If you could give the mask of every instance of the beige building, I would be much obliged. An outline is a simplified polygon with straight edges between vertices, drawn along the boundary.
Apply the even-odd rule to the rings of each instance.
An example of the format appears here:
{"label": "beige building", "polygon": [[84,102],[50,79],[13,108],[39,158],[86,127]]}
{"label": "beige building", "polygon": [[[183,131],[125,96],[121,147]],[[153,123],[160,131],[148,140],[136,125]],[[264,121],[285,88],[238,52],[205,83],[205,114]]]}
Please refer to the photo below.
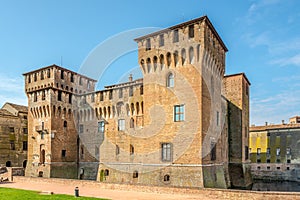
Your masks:
{"label": "beige building", "polygon": [[5,103],[0,110],[0,167],[26,167],[27,161],[27,149],[28,145],[27,140],[27,132],[28,134],[27,125],[27,115],[28,111],[27,107],[10,103]]}
{"label": "beige building", "polygon": [[244,73],[224,76],[226,47],[208,18],[205,16],[135,39],[138,46],[138,59],[144,79],[133,80],[130,76],[128,82],[109,86],[100,91],[95,91],[95,80],[55,65],[46,67],[24,74],[29,108],[29,139],[28,160],[30,164],[26,169],[26,176],[58,177],[88,179],[108,182],[185,187],[216,187],[223,188],[234,187],[245,188],[251,186],[251,181],[248,154],[249,100],[249,82]]}

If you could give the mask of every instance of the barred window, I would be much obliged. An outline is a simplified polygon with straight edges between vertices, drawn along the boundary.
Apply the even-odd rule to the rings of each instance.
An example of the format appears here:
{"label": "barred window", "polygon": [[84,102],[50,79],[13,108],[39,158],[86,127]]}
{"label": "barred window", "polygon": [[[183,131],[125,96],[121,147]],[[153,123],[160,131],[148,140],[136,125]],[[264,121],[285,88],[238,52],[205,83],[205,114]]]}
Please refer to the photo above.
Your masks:
{"label": "barred window", "polygon": [[162,152],[162,161],[171,161],[172,153],[172,144],[170,143],[163,143],[161,144]]}

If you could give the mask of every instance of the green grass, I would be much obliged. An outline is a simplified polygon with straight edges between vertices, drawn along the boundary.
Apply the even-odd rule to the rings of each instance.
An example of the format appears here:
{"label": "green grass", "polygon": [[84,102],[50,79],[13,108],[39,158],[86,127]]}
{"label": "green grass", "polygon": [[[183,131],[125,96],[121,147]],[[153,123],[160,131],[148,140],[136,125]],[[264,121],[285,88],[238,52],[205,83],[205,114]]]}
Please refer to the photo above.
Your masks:
{"label": "green grass", "polygon": [[85,197],[81,197],[77,198],[73,196],[69,195],[55,194],[51,195],[47,195],[39,194],[39,192],[35,191],[30,191],[17,189],[5,188],[0,188],[0,199],[3,200],[26,200],[26,199],[30,200],[34,199],[43,200],[45,199],[50,200],[66,200],[70,199],[85,200],[100,200],[97,198]]}

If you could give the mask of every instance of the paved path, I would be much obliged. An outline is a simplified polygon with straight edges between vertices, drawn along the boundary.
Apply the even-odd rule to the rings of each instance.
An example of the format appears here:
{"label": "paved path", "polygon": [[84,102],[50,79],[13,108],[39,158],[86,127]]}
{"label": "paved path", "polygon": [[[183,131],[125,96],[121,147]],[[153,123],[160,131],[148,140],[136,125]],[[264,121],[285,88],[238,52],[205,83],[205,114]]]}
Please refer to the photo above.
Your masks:
{"label": "paved path", "polygon": [[[146,192],[132,191],[127,191],[107,189],[100,189],[96,187],[90,186],[89,187],[85,186],[81,186],[79,189],[80,196],[85,196],[103,198],[111,199],[116,200],[122,199],[139,200],[178,200],[182,199],[189,200],[204,199],[202,200],[208,199],[212,199],[201,195],[189,194],[185,195],[175,194],[163,194]],[[77,185],[68,185],[53,183],[46,183],[42,184],[32,183],[28,184],[20,182],[21,183],[17,183],[0,183],[0,187],[15,188],[30,190],[41,191],[50,191],[55,193],[53,194],[65,194],[74,195],[74,190]]]}

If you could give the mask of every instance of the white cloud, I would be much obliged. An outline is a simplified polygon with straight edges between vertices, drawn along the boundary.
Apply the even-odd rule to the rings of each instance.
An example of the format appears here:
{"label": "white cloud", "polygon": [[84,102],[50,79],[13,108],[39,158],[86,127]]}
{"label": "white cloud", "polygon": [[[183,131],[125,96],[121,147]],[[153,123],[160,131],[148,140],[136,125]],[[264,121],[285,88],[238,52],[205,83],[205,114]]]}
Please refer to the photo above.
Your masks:
{"label": "white cloud", "polygon": [[1,82],[0,87],[0,106],[1,106],[6,102],[10,102],[18,104],[27,105],[27,98],[24,91],[24,80],[22,76],[14,77],[8,77],[8,76],[4,74],[0,74],[0,78]]}
{"label": "white cloud", "polygon": [[269,63],[273,64],[276,64],[280,66],[285,66],[289,65],[300,66],[300,52],[299,54],[289,57],[282,58],[280,59],[273,60]]}
{"label": "white cloud", "polygon": [[251,4],[250,8],[248,10],[249,13],[252,13],[266,6],[268,6],[276,4],[280,2],[280,0],[260,0],[255,3]]}
{"label": "white cloud", "polygon": [[261,124],[261,125],[265,122],[280,123],[282,119],[283,120],[287,120],[291,117],[295,115],[299,115],[300,111],[300,90],[286,90],[284,91],[271,97],[263,98],[251,98],[251,124],[257,124],[257,125]]}

